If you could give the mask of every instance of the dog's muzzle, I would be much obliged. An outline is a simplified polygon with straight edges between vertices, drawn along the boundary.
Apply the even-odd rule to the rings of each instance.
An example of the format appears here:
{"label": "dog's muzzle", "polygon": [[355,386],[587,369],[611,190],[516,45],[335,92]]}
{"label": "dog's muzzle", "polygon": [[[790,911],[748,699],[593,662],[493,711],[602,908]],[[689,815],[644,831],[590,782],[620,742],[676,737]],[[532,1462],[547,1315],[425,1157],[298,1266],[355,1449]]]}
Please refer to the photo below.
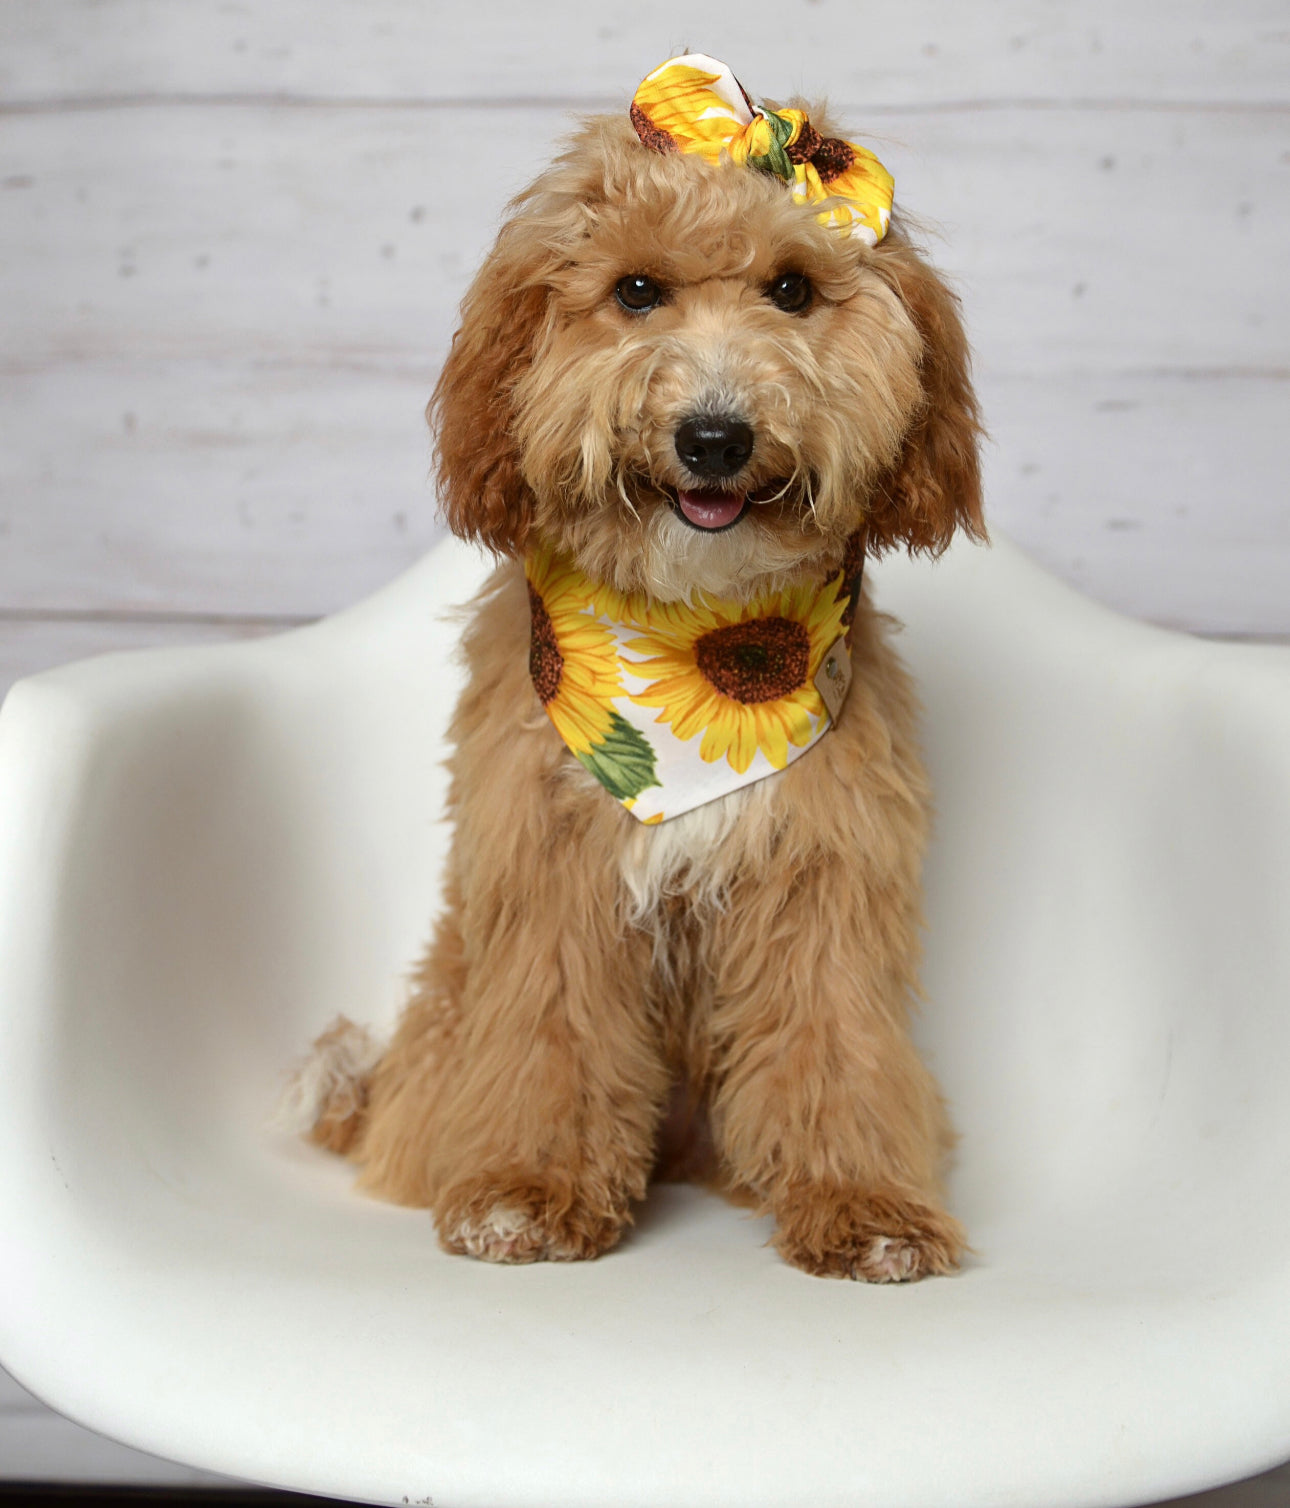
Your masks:
{"label": "dog's muzzle", "polygon": [[742,518],[748,503],[748,492],[721,486],[744,470],[752,455],[755,442],[752,427],[732,415],[695,415],[683,421],[675,431],[674,442],[676,453],[690,474],[705,484],[697,488],[678,488],[674,504],[678,515],[694,528],[708,532],[730,528]]}

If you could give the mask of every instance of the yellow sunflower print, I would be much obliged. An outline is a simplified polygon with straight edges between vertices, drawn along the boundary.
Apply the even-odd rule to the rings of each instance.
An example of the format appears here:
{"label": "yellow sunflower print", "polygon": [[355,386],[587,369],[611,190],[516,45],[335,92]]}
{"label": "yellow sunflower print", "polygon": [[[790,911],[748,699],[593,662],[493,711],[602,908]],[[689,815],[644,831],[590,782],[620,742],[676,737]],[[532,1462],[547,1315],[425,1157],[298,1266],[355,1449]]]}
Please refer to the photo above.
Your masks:
{"label": "yellow sunflower print", "polygon": [[650,599],[644,591],[623,592],[609,584],[588,579],[590,607],[593,611],[617,624],[644,626]]}
{"label": "yellow sunflower print", "polygon": [[834,138],[823,138],[812,126],[805,113],[792,107],[775,112],[763,111],[728,145],[732,162],[771,172],[788,183],[793,201],[807,206],[830,199],[837,201],[816,214],[821,223],[840,228],[862,227],[867,239],[880,240],[888,230],[895,182],[875,155],[860,145]]}
{"label": "yellow sunflower print", "polygon": [[801,109],[756,108],[727,65],[701,54],[687,54],[660,65],[640,85],[631,103],[630,116],[642,142],[655,151],[694,153],[715,164],[725,156],[735,164],[775,174],[789,186],[793,199],[803,205],[828,204],[816,214],[821,223],[855,233],[872,245],[884,237],[890,222],[895,182],[874,154],[855,143],[821,136]]}
{"label": "yellow sunflower print", "polygon": [[613,635],[609,628],[588,612],[587,579],[571,562],[557,558],[548,548],[538,548],[527,555],[525,563],[531,614],[530,673],[540,700],[563,740],[576,755],[586,754],[610,733],[614,697],[623,693]]}
{"label": "yellow sunflower print", "polygon": [[620,800],[635,798],[642,790],[658,784],[653,749],[613,706],[613,699],[624,694],[613,628],[599,620],[592,583],[572,561],[541,545],[526,553],[525,570],[530,606],[530,677],[543,706],[563,741],[586,768]]}
{"label": "yellow sunflower print", "polygon": [[696,151],[715,164],[752,115],[751,103],[726,66],[701,54],[689,54],[658,66],[640,85],[633,99],[631,113],[639,134],[658,133],[646,143],[661,151]]}
{"label": "yellow sunflower print", "polygon": [[630,698],[642,707],[660,709],[655,722],[669,724],[676,738],[685,741],[702,731],[699,756],[709,764],[724,757],[735,773],[745,773],[759,749],[775,770],[788,764],[788,747],[808,745],[827,710],[813,682],[825,654],[843,632],[848,599],[841,592],[821,591],[818,583],[802,582],[743,604],[697,597],[694,603],[657,604],[648,610],[645,633],[628,641],[623,647],[645,658],[630,663],[630,672],[651,684]]}

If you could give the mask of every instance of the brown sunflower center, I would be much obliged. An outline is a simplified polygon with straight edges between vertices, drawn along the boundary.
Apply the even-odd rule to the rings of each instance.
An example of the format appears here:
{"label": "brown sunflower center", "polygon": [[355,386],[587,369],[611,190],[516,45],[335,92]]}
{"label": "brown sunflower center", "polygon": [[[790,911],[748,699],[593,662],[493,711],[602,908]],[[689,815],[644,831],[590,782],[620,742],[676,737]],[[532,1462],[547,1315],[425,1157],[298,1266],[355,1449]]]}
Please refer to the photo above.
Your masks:
{"label": "brown sunflower center", "polygon": [[706,633],[695,642],[695,659],[701,673],[718,692],[742,704],[760,703],[785,697],[803,686],[808,678],[810,658],[810,636],[804,625],[776,615],[727,626]]}
{"label": "brown sunflower center", "polygon": [[824,139],[811,158],[823,184],[827,185],[847,171],[855,162],[855,153],[846,141],[838,139]]}
{"label": "brown sunflower center", "polygon": [[533,684],[544,707],[550,703],[558,693],[564,662],[559,649],[552,621],[540,596],[530,584],[528,588],[531,618],[529,667]]}

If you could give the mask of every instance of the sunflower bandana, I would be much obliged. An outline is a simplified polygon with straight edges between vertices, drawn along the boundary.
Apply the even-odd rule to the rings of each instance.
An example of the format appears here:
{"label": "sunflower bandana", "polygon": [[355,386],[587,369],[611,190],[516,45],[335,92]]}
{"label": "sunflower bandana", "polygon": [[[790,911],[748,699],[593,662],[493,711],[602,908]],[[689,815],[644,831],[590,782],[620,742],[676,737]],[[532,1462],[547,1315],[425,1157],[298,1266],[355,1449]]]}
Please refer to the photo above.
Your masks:
{"label": "sunflower bandana", "polygon": [[788,185],[793,198],[804,205],[825,203],[816,218],[875,245],[886,234],[891,215],[895,181],[873,154],[855,143],[820,136],[803,111],[791,108],[775,111],[755,106],[727,66],[702,54],[687,54],[665,62],[644,78],[633,99],[629,114],[642,143],[656,151],[696,153],[717,164],[725,154],[733,163],[772,173]]}
{"label": "sunflower bandana", "polygon": [[641,822],[657,824],[783,769],[817,742],[840,712],[851,679],[847,637],[859,592],[864,556],[863,536],[850,539],[842,569],[828,580],[802,582],[744,603],[697,594],[691,603],[650,603],[640,593],[627,596],[592,581],[566,556],[541,547],[527,554],[525,564],[531,614],[530,673],[539,701],[574,756]]}

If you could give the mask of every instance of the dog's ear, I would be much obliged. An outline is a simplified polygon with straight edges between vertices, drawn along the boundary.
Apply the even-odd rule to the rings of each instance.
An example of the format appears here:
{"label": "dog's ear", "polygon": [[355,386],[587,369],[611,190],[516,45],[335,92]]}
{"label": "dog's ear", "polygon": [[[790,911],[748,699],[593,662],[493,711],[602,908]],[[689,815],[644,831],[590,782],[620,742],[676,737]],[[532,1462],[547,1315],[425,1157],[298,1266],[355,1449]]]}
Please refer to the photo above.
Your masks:
{"label": "dog's ear", "polygon": [[921,338],[920,375],[924,399],[896,462],[878,486],[870,522],[870,537],[878,551],[887,545],[904,544],[910,552],[942,553],[958,528],[979,541],[986,538],[982,509],[978,447],[982,432],[970,375],[970,355],[956,296],[908,243],[894,235],[878,247],[873,263],[901,299]]}
{"label": "dog's ear", "polygon": [[530,365],[535,344],[545,319],[548,293],[519,226],[514,222],[505,227],[462,302],[461,321],[426,414],[434,433],[440,506],[449,528],[459,536],[481,543],[499,554],[521,554],[532,523],[534,499],[521,473],[519,450],[514,435],[514,390]]}

